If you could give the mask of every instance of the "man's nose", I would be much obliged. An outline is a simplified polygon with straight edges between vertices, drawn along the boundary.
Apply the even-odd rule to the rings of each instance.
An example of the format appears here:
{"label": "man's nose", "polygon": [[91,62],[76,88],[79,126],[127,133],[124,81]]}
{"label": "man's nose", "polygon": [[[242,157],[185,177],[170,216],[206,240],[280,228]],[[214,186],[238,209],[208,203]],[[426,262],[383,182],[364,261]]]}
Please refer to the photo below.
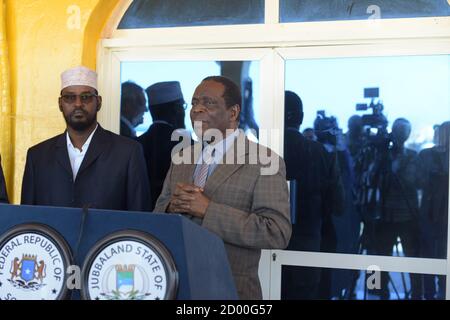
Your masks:
{"label": "man's nose", "polygon": [[196,113],[205,112],[206,110],[206,109],[203,105],[199,104],[198,104],[194,106],[192,106],[191,111],[192,113]]}
{"label": "man's nose", "polygon": [[84,104],[81,99],[81,97],[82,96],[76,95],[75,101],[74,103],[75,107],[82,107]]}

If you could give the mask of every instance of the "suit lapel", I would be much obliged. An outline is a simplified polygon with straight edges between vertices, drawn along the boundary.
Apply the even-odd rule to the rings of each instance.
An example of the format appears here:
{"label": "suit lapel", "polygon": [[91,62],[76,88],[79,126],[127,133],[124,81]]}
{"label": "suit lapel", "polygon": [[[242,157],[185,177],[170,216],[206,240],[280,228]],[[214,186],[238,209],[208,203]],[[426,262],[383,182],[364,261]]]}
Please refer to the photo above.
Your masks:
{"label": "suit lapel", "polygon": [[204,189],[206,194],[211,195],[215,194],[214,193],[219,187],[221,185],[236,171],[243,165],[241,164],[219,164],[216,168],[211,176],[207,179],[206,184]]}
{"label": "suit lapel", "polygon": [[99,124],[97,129],[93,136],[87,152],[82,162],[79,170],[77,176],[78,177],[90,166],[94,163],[99,156],[107,149],[109,142],[107,138],[107,134],[103,128],[102,129]]}
{"label": "suit lapel", "polygon": [[58,137],[56,144],[56,157],[57,161],[72,178],[73,174],[68,153],[67,147],[67,143],[66,132],[64,133]]}
{"label": "suit lapel", "polygon": [[[244,133],[241,132],[237,139],[238,143],[234,142],[232,148],[224,154],[222,161],[223,164],[219,164],[214,171],[211,176],[207,179],[205,187],[205,193],[211,196],[225,181],[241,167],[243,166],[243,163],[247,163],[246,158],[248,154],[249,150],[249,142]],[[232,157],[235,161],[232,163],[227,163],[226,160],[228,152],[233,152]],[[245,144],[245,150],[237,150],[242,144],[242,140]]]}

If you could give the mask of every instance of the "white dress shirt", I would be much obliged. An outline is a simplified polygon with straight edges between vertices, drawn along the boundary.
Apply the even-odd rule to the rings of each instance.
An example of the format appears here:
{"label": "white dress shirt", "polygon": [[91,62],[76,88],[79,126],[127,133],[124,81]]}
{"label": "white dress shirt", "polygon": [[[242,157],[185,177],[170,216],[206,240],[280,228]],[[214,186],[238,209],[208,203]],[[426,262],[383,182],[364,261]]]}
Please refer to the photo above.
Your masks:
{"label": "white dress shirt", "polygon": [[70,138],[68,132],[66,132],[67,148],[73,175],[74,182],[75,180],[79,170],[82,162],[86,154],[93,136],[96,131],[98,127],[98,125],[97,125],[93,132],[90,135],[82,147],[81,151],[78,148],[74,147]]}

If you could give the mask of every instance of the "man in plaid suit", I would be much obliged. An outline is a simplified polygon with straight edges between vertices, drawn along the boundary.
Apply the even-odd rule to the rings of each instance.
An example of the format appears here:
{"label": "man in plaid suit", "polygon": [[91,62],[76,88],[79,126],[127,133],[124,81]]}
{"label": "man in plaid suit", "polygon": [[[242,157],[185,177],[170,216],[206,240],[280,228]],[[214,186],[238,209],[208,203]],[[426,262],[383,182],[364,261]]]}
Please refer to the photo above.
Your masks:
{"label": "man in plaid suit", "polygon": [[241,95],[239,87],[228,78],[216,76],[205,78],[197,88],[192,99],[191,119],[196,133],[203,143],[185,148],[178,153],[173,153],[171,167],[167,175],[162,192],[157,201],[155,212],[179,213],[186,216],[223,239],[240,299],[262,299],[262,293],[258,275],[258,266],[262,249],[284,249],[288,244],[291,233],[288,193],[284,161],[272,151],[248,140],[243,132],[238,129],[241,106]]}

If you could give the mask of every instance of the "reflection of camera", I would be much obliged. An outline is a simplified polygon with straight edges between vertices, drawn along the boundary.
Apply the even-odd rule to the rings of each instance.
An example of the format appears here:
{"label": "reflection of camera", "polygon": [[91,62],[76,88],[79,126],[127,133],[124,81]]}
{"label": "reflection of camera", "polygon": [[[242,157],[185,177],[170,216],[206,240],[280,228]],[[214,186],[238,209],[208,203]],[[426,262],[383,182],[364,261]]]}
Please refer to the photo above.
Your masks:
{"label": "reflection of camera", "polygon": [[337,137],[340,132],[336,118],[332,116],[331,117],[327,117],[324,110],[317,111],[317,116],[314,122],[314,129],[317,136],[319,142],[324,143],[328,143],[332,145],[337,145]]}
{"label": "reflection of camera", "polygon": [[375,101],[376,98],[379,98],[379,88],[364,88],[364,98],[370,98],[371,100],[370,104],[356,104],[356,111],[365,111],[372,108],[372,114],[366,114],[362,116],[362,122],[364,129],[366,141],[371,144],[379,146],[388,146],[390,139],[389,135],[387,132],[388,119],[383,114],[384,107],[380,100]]}

